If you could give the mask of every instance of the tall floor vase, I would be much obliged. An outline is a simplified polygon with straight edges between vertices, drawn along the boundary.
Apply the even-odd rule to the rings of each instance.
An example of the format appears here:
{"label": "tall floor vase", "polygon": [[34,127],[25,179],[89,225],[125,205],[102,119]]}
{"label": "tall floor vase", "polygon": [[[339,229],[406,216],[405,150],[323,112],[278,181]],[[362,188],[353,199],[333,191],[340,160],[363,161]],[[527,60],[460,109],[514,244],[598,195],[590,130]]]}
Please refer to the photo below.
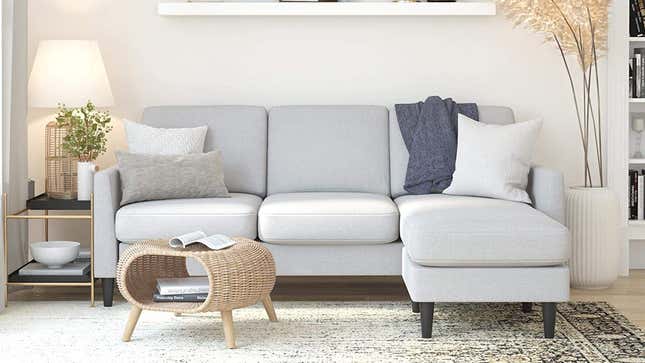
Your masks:
{"label": "tall floor vase", "polygon": [[574,187],[569,189],[566,200],[566,223],[571,232],[572,252],[570,261],[571,285],[576,288],[597,289],[607,288],[617,279],[618,271],[619,248],[618,233],[619,204],[615,194],[607,188],[596,188]]}

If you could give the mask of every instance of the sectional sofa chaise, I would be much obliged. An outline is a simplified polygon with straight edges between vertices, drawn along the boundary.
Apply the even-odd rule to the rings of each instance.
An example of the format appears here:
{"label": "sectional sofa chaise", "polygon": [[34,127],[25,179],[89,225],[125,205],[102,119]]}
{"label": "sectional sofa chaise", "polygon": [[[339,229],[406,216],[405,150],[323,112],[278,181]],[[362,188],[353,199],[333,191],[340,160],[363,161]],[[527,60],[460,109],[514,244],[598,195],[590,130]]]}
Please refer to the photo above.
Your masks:
{"label": "sectional sofa chaise", "polygon": [[[563,179],[561,173],[542,167],[533,167],[528,188],[534,205],[492,199],[438,194],[409,196],[403,188],[408,158],[395,113],[384,106],[286,106],[269,109],[251,106],[147,107],[141,122],[152,126],[167,128],[209,126],[204,151],[222,150],[226,185],[233,196],[226,198],[170,200],[141,202],[120,207],[121,188],[118,168],[114,167],[98,172],[95,178],[95,275],[103,280],[104,306],[111,306],[116,264],[120,253],[137,240],[165,238],[199,229],[209,234],[218,233],[261,240],[274,255],[278,275],[402,275],[413,302],[413,309],[421,312],[422,336],[431,337],[434,302],[523,302],[525,309],[532,302],[542,302],[545,337],[554,337],[555,304],[569,299],[569,234],[563,223]],[[508,124],[515,122],[512,110],[505,107],[479,106],[480,120],[487,123]]]}

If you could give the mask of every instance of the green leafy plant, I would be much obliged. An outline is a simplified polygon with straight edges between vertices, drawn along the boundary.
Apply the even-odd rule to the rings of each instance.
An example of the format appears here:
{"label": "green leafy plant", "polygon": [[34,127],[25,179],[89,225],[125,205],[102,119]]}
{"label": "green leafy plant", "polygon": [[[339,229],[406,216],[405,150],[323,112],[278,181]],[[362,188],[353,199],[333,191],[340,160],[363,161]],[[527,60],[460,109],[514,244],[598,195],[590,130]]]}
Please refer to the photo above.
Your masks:
{"label": "green leafy plant", "polygon": [[111,121],[111,117],[108,112],[98,111],[93,103],[89,101],[85,106],[78,108],[67,108],[63,105],[60,105],[56,120],[58,126],[67,129],[67,133],[63,140],[62,146],[64,150],[81,161],[85,162],[94,160],[100,155],[106,151],[107,141],[107,134],[112,130]]}

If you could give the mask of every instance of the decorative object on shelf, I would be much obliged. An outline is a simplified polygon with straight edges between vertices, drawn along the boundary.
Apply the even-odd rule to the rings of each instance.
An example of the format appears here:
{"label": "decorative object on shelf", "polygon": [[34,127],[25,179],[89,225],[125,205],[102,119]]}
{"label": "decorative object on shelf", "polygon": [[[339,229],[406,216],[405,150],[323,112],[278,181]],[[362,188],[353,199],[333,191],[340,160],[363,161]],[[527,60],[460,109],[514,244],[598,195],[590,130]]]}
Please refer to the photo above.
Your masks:
{"label": "decorative object on shelf", "polygon": [[[572,256],[570,266],[572,280],[575,286],[594,288],[611,285],[617,277],[618,242],[618,201],[611,190],[604,186],[603,127],[601,116],[601,93],[598,66],[598,60],[607,50],[608,8],[610,0],[573,0],[564,2],[552,0],[519,1],[515,0],[497,0],[507,15],[516,24],[545,35],[547,41],[555,44],[561,55],[571,88],[583,154],[584,178],[584,187],[570,188],[567,200],[567,224],[572,233]],[[575,65],[580,72],[573,72]],[[572,55],[576,60],[570,61]]]}
{"label": "decorative object on shelf", "polygon": [[78,175],[77,182],[78,180],[78,200],[89,200],[93,189],[93,177],[96,170],[96,166],[93,162],[98,156],[106,151],[107,139],[107,135],[112,129],[111,123],[111,118],[108,112],[99,112],[91,101],[84,106],[76,109],[60,108],[56,121],[58,126],[67,130],[67,134],[63,138],[62,148],[68,153],[78,159],[78,165],[77,169]]}
{"label": "decorative object on shelf", "polygon": [[632,119],[632,129],[637,135],[636,141],[635,143],[636,149],[633,155],[633,158],[639,159],[644,157],[641,151],[642,139],[642,134],[645,129],[645,118],[640,117],[636,117]]}
{"label": "decorative object on shelf", "polygon": [[46,241],[44,242],[35,242],[30,244],[30,250],[34,260],[45,265],[51,269],[57,269],[61,268],[66,264],[71,262],[77,259],[79,255],[80,243],[68,241]]}
{"label": "decorative object on shelf", "polygon": [[45,191],[51,198],[64,199],[75,199],[77,196],[77,159],[73,157],[66,151],[62,148],[63,140],[67,133],[67,129],[58,126],[56,122],[52,121],[46,125],[46,153],[45,158],[46,168]]}
{"label": "decorative object on shelf", "polygon": [[107,107],[113,105],[113,97],[100,50],[96,41],[78,40],[46,40],[40,42],[36,55],[29,81],[29,98],[31,107],[48,108],[60,108],[56,121],[47,125],[47,174],[46,189],[50,196],[55,198],[88,200],[92,189],[93,174],[96,168],[92,162],[106,149],[106,134],[111,130],[109,113],[96,111],[96,107]]}
{"label": "decorative object on shelf", "polygon": [[77,199],[86,201],[89,200],[93,189],[94,174],[98,169],[94,163],[90,161],[85,161],[83,162],[78,162],[77,171],[78,175],[77,180]]}

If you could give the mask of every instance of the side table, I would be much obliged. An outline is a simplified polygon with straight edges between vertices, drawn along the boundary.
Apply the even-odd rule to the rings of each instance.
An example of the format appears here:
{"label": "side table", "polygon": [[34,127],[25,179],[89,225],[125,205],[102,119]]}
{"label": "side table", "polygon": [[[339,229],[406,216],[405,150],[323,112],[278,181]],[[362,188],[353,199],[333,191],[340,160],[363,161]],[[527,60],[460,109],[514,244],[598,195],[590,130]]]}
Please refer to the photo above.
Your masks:
{"label": "side table", "polygon": [[[48,198],[46,194],[42,194],[26,201],[26,208],[15,213],[8,213],[7,208],[7,194],[3,193],[2,200],[4,255],[6,281],[4,290],[5,298],[5,306],[8,305],[8,286],[40,286],[47,287],[70,286],[85,286],[90,287],[90,306],[94,306],[95,295],[94,262],[94,233],[93,226],[94,206],[92,193],[90,201],[69,200],[55,199]],[[49,239],[48,220],[88,220],[90,224],[90,271],[82,276],[19,276],[19,269],[34,261],[29,262],[10,274],[8,270],[8,252],[10,244],[8,240],[8,220],[33,220],[44,220],[45,241]],[[56,215],[48,214],[54,210],[59,211],[63,210],[88,211],[90,214]],[[42,215],[31,215],[28,211],[43,211]]]}

